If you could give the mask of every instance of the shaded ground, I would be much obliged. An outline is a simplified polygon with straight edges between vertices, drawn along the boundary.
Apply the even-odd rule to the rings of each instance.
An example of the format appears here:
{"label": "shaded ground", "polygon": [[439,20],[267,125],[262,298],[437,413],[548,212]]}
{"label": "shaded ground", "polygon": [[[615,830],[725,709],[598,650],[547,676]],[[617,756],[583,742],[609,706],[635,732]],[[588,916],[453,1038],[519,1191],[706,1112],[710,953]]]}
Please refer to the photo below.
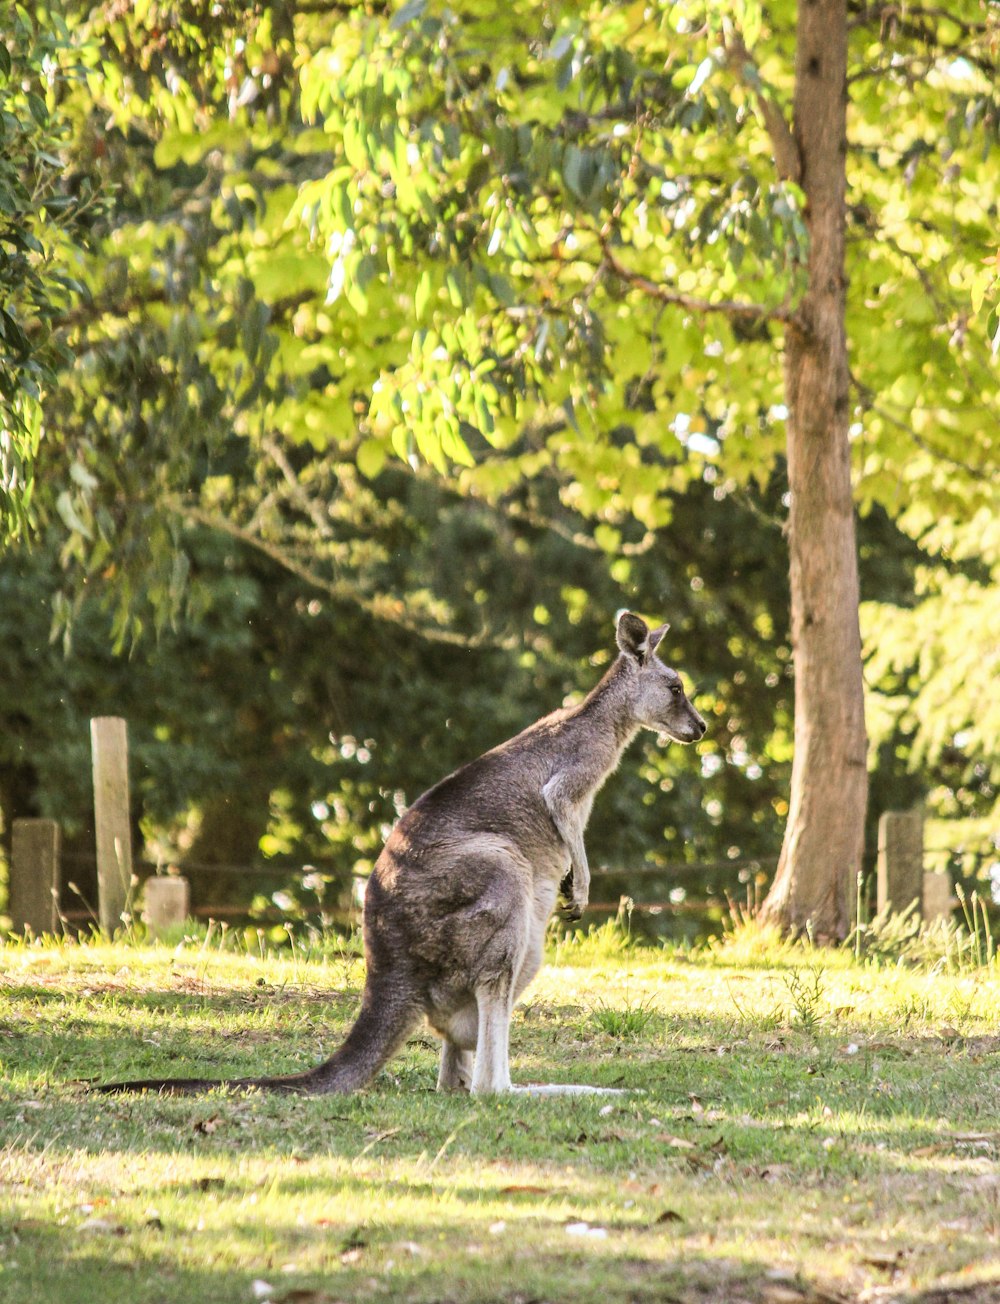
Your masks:
{"label": "shaded ground", "polygon": [[434,1093],[436,1042],[418,1036],[369,1091],[353,1097],[304,1100],[214,1094],[194,1099],[92,1097],[80,1080],[158,1073],[284,1071],[311,1064],[326,1054],[349,1024],[363,971],[350,960],[320,963],[130,948],[0,949],[0,1298],[7,1304],[62,1298],[104,1304],[269,1299],[297,1304],[405,1298],[430,1304],[653,1301],[789,1304],[810,1301],[1000,1304],[1000,990],[990,970],[952,974],[863,966],[842,955],[788,949],[772,957],[729,950],[692,957],[623,947],[610,932],[575,951],[559,948],[514,1024],[513,1069],[517,1081],[575,1081],[636,1088],[627,1098],[473,1099]]}

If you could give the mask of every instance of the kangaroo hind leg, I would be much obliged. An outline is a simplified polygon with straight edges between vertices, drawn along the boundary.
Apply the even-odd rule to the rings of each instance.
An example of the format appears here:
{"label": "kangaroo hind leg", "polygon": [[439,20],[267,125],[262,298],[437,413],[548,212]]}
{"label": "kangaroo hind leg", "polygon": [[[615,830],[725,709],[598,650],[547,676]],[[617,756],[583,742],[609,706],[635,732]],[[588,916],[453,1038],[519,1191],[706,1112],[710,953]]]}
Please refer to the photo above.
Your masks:
{"label": "kangaroo hind leg", "polygon": [[[475,1001],[475,1060],[471,1083],[472,1093],[497,1093],[510,1091],[509,1044],[511,1013],[515,995],[515,979],[522,966],[529,941],[530,867],[513,847],[505,847],[487,856],[481,846],[472,865],[468,865],[464,880],[477,883],[476,897],[462,913],[462,927],[456,934],[462,969],[468,974],[468,988]],[[472,1041],[456,1031],[452,1038],[457,1045],[469,1046]]]}
{"label": "kangaroo hind leg", "polygon": [[442,1046],[437,1087],[438,1091],[460,1091],[467,1092],[471,1090],[473,1071],[473,1052],[461,1048],[451,1041],[445,1040]]}
{"label": "kangaroo hind leg", "polygon": [[511,1089],[509,1062],[509,1039],[513,992],[512,979],[477,988],[476,994],[479,1016],[477,1041],[471,1089],[474,1094],[508,1093]]}
{"label": "kangaroo hind leg", "polygon": [[473,1073],[473,1052],[478,1038],[478,1014],[475,1002],[472,998],[442,1022],[439,1030],[443,1038],[437,1087],[438,1091],[470,1091]]}

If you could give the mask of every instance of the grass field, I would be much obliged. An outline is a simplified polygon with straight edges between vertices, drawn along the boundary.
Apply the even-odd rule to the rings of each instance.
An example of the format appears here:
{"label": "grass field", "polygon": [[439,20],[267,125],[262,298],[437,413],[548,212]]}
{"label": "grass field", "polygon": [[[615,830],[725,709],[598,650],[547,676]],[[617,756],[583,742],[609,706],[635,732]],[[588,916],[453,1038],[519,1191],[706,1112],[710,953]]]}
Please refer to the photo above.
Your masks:
{"label": "grass field", "polygon": [[350,953],[255,957],[197,943],[168,947],[12,944],[0,949],[0,1299],[5,1304],[275,1300],[293,1304],[367,1300],[565,1302],[921,1300],[1000,1300],[1000,981],[995,965],[897,964],[797,946],[766,946],[750,931],[714,948],[688,952],[632,946],[611,926],[581,943],[559,943],[513,1024],[512,1063],[515,1082],[562,1081],[632,1088],[630,1096],[485,1099],[435,1094],[436,1046],[430,1034],[416,1038],[369,1090],[354,1097],[313,1100],[215,1093],[199,1098],[91,1097],[82,1080],[138,1075],[296,1070],[323,1057],[348,1026],[360,989],[363,965]]}

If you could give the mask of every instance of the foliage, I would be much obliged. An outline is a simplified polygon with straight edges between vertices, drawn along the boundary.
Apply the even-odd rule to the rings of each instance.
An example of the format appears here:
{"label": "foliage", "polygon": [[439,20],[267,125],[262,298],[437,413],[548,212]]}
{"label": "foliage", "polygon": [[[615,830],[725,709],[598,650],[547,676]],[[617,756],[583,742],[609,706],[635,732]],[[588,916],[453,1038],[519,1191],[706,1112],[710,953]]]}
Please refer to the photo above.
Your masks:
{"label": "foliage", "polygon": [[60,100],[73,73],[69,31],[58,17],[38,14],[25,6],[11,4],[0,18],[0,545],[22,534],[32,518],[34,468],[43,431],[42,395],[55,382],[57,366],[68,364],[71,355],[52,330],[63,319],[68,303],[82,289],[73,276],[73,254],[79,254],[93,200],[89,177],[67,178],[61,154],[67,138],[67,124],[60,111]]}
{"label": "foliage", "polygon": [[[697,756],[643,750],[641,784],[621,776],[598,808],[594,853],[618,861],[695,854],[774,851],[790,751],[790,662],[782,540],[782,350],[786,318],[800,292],[805,235],[799,187],[776,172],[768,108],[788,100],[793,6],[481,4],[191,6],[178,0],[133,6],[66,3],[63,26],[39,7],[35,41],[68,44],[85,81],[61,80],[45,103],[66,127],[57,156],[77,195],[106,197],[92,223],[93,255],[72,265],[84,291],[60,317],[58,339],[76,360],[47,398],[33,512],[49,526],[44,567],[61,632],[73,626],[80,683],[69,693],[77,739],[93,676],[109,676],[150,745],[143,794],[150,820],[176,837],[188,806],[253,807],[269,854],[315,859],[329,838],[340,870],[371,855],[399,800],[593,681],[610,614],[624,602],[673,621],[670,657],[693,676],[719,725]],[[995,8],[967,1],[945,11],[868,6],[852,16],[849,182],[854,464],[862,522],[862,579],[879,769],[874,807],[927,793],[940,814],[974,819],[980,838],[995,827],[997,729],[988,712],[996,614],[996,382],[983,258],[995,247],[996,207],[989,152],[996,140]],[[37,799],[68,802],[87,767],[60,761],[53,727]],[[14,562],[9,591],[37,617],[23,668],[46,642],[37,584]],[[115,669],[95,649],[108,630],[90,604],[111,606],[110,638],[134,660]],[[51,692],[61,673],[43,652]]]}
{"label": "foliage", "polygon": [[1000,651],[993,633],[1000,618],[1000,541],[996,516],[983,509],[958,530],[947,522],[930,531],[933,539],[941,541],[946,562],[921,566],[917,573],[917,604],[863,607],[870,671],[880,690],[873,702],[871,722],[877,738],[895,737],[898,752],[905,748],[905,764],[928,775],[928,796],[936,815],[951,822],[952,838],[960,830],[968,848],[984,848],[995,834],[1000,786],[1000,717],[993,688],[1000,670]]}
{"label": "foliage", "polygon": [[[70,857],[91,853],[88,721],[91,714],[120,714],[129,719],[133,789],[148,857],[165,862],[274,866],[271,882],[192,869],[197,904],[214,904],[291,886],[281,867],[312,864],[335,877],[334,894],[371,861],[398,810],[439,777],[595,683],[610,653],[614,611],[624,601],[671,618],[668,655],[696,686],[699,704],[716,708],[716,725],[700,749],[665,748],[645,734],[597,801],[588,837],[594,863],[622,870],[687,861],[772,860],[780,836],[790,739],[790,679],[784,579],[770,563],[780,530],[760,517],[780,499],[780,481],[764,501],[726,498],[716,526],[704,526],[712,488],[699,485],[673,503],[677,530],[657,535],[657,546],[632,557],[625,593],[602,554],[529,523],[509,523],[401,470],[381,476],[377,494],[360,483],[340,519],[365,529],[368,573],[374,586],[404,593],[419,587],[447,605],[458,628],[475,629],[484,591],[508,622],[496,645],[443,646],[373,621],[353,604],[322,597],[266,558],[208,530],[186,538],[192,560],[182,624],[122,658],[110,650],[110,616],[93,600],[80,606],[69,657],[50,637],[48,595],[61,577],[53,547],[0,560],[0,656],[22,691],[5,712],[0,744],[0,806],[8,813],[59,818]],[[868,592],[905,593],[911,561],[902,560],[888,590],[884,563],[863,571]],[[880,557],[896,544],[885,521],[865,549]],[[717,529],[729,542],[723,551],[710,549]],[[80,863],[69,859],[73,881],[84,885]]]}
{"label": "foliage", "polygon": [[[596,521],[595,538],[613,554],[629,518],[651,527],[669,522],[669,490],[707,473],[724,494],[751,478],[764,483],[781,442],[780,306],[794,296],[804,237],[794,185],[770,182],[754,82],[779,95],[789,7],[744,15],[760,49],[757,63],[733,70],[716,20],[700,28],[682,4],[656,10],[518,6],[505,13],[423,5],[292,15],[290,27],[265,7],[238,38],[223,5],[208,32],[194,32],[170,6],[132,31],[116,13],[85,28],[105,70],[91,80],[121,124],[139,119],[149,134],[127,162],[152,167],[146,196],[117,217],[113,243],[131,254],[125,305],[143,291],[143,262],[169,256],[154,278],[167,305],[199,304],[201,357],[273,359],[266,386],[255,376],[227,420],[333,453],[343,444],[374,475],[392,448],[440,467],[457,463],[463,488],[489,497],[553,467],[564,499]],[[994,201],[978,156],[996,129],[986,65],[989,31],[971,15],[882,26],[874,40],[875,11],[855,27],[852,278],[861,502],[900,511],[900,480],[907,484],[906,526],[919,536],[951,501],[961,518],[990,495],[982,471],[993,448],[988,361],[976,323],[958,314],[959,291],[974,280]],[[957,372],[977,396],[968,414],[945,396]],[[231,314],[207,315],[197,291],[203,277],[215,303],[236,295]],[[907,132],[887,148],[881,124],[905,111]],[[901,233],[918,209],[922,244],[900,246]],[[105,293],[106,329],[121,313],[122,295]],[[940,187],[930,159],[945,155],[950,183]],[[171,339],[154,337],[150,357],[171,357]],[[965,60],[951,57],[957,38],[969,44]],[[756,296],[729,313],[741,290]],[[956,220],[953,195],[969,192]]]}
{"label": "foliage", "polygon": [[[349,603],[336,603],[284,575],[279,566],[208,531],[187,540],[192,559],[183,624],[123,660],[110,650],[109,619],[93,601],[80,607],[70,656],[49,641],[47,595],[59,578],[57,560],[41,550],[0,562],[0,651],[13,679],[26,685],[0,739],[0,803],[6,811],[60,818],[74,854],[88,847],[90,792],[87,747],[89,714],[120,714],[129,719],[135,792],[150,855],[236,865],[264,859],[275,865],[313,863],[343,879],[372,860],[397,811],[437,778],[595,683],[610,655],[614,613],[623,597],[602,556],[530,525],[506,527],[486,508],[477,509],[401,472],[383,476],[379,498],[358,488],[367,536],[369,572],[377,583],[404,592],[422,586],[472,628],[484,590],[510,623],[500,644],[469,647],[431,644],[406,630],[391,634]],[[674,549],[666,536],[661,551],[635,559],[630,598],[671,615],[671,658],[698,686],[699,700],[727,702],[718,731],[700,753],[643,740],[598,802],[589,836],[595,863],[616,866],[772,854],[781,825],[782,759],[775,733],[787,738],[788,685],[782,585],[774,593],[765,542],[748,527],[753,515],[732,500],[731,532],[747,542],[742,555],[732,549],[704,573],[693,548]],[[205,882],[193,874],[200,902],[221,901],[247,888],[233,875]],[[678,518],[696,539],[705,503],[697,492],[677,504]],[[720,636],[696,640],[698,622]]]}
{"label": "foliage", "polygon": [[990,970],[996,967],[996,954],[991,922],[985,901],[974,891],[968,899],[959,883],[957,889],[964,920],[938,919],[929,924],[922,923],[914,903],[900,914],[885,909],[867,922],[862,921],[846,944],[858,954],[891,964],[907,963],[936,966],[947,972],[960,972],[985,967]]}

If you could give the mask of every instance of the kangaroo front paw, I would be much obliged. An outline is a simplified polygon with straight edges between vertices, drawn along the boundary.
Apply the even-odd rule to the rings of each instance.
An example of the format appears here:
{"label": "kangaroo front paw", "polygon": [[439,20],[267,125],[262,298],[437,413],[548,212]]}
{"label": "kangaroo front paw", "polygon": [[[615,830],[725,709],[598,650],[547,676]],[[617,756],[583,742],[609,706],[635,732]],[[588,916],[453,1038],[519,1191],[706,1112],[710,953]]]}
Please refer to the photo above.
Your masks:
{"label": "kangaroo front paw", "polygon": [[581,919],[588,902],[575,899],[564,899],[560,904],[559,912],[561,917],[569,922],[576,922]]}
{"label": "kangaroo front paw", "polygon": [[589,898],[589,873],[586,877],[586,881],[582,881],[582,876],[570,870],[561,881],[559,889],[559,912],[561,917],[571,922],[576,922],[581,918],[588,904]]}

